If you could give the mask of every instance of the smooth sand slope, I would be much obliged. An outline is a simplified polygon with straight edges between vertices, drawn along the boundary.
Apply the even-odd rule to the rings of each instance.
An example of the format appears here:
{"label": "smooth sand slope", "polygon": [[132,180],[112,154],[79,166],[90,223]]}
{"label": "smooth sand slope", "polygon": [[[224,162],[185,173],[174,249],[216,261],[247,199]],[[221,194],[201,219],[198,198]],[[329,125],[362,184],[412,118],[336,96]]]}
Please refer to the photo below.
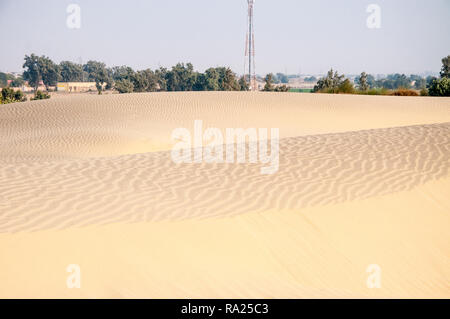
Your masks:
{"label": "smooth sand slope", "polygon": [[[0,106],[0,297],[170,297],[174,298],[247,297],[307,298],[312,297],[450,297],[450,98],[386,97],[304,94],[203,93],[197,92],[97,96],[76,95],[47,100]],[[274,175],[261,175],[262,164],[174,164],[170,155],[172,130],[179,127],[193,128],[194,120],[203,120],[205,127],[230,128],[280,128],[280,170]],[[68,289],[66,267],[75,263],[81,267],[81,289]],[[366,268],[373,263],[381,267],[381,288],[368,289]]]}

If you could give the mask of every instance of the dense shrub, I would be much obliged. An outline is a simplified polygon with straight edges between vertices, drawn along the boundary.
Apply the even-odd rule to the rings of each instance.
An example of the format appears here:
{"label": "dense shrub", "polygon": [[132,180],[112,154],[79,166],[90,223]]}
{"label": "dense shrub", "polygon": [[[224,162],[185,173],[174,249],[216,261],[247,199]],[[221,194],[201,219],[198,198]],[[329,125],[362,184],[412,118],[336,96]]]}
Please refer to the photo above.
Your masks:
{"label": "dense shrub", "polygon": [[1,91],[0,100],[0,104],[5,104],[17,102],[21,102],[26,101],[26,97],[24,95],[22,91],[18,90],[16,91],[11,88],[6,87],[8,88],[3,88]]}
{"label": "dense shrub", "polygon": [[279,86],[275,88],[275,92],[289,92],[290,88],[291,87],[284,85],[280,85],[282,86]]}
{"label": "dense shrub", "polygon": [[409,78],[404,74],[389,74],[385,79],[381,79],[375,82],[376,87],[382,87],[388,89],[394,90],[402,88],[407,88],[408,90],[411,86],[411,79]]}
{"label": "dense shrub", "polygon": [[343,83],[344,79],[344,75],[339,75],[337,71],[335,72],[332,68],[327,74],[326,76],[318,80],[317,84],[313,87],[313,92],[328,93],[338,93],[338,89],[341,84]]}
{"label": "dense shrub", "polygon": [[420,92],[420,95],[423,96],[428,96],[429,94],[427,89],[426,88],[422,88]]}
{"label": "dense shrub", "polygon": [[26,97],[24,95],[22,91],[18,90],[16,91],[15,91],[14,95],[14,99],[17,101],[26,101]]}
{"label": "dense shrub", "polygon": [[39,90],[37,90],[33,98],[30,99],[32,100],[36,100],[49,99],[50,97],[51,96],[47,93],[43,92]]}
{"label": "dense shrub", "polygon": [[123,80],[118,80],[115,82],[115,86],[114,86],[117,91],[122,94],[125,93],[132,93],[134,89],[134,85],[133,84],[130,80],[126,79],[121,79]]}
{"label": "dense shrub", "polygon": [[397,96],[419,96],[419,95],[416,91],[408,89],[400,89],[393,91],[388,95]]}
{"label": "dense shrub", "polygon": [[429,95],[432,96],[450,96],[450,78],[444,77],[440,79],[434,79],[430,84],[428,88]]}
{"label": "dense shrub", "polygon": [[349,79],[345,79],[339,86],[338,88],[338,92],[336,93],[350,94],[354,93],[355,90],[353,85],[351,81]]}

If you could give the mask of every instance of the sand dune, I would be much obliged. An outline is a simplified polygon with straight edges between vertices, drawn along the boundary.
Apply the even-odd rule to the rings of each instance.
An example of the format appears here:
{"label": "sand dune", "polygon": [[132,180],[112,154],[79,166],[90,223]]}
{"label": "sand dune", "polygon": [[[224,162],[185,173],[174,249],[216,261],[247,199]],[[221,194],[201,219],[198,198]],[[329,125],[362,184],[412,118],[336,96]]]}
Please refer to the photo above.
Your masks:
{"label": "sand dune", "polygon": [[27,163],[17,163],[13,166],[5,165],[2,171],[0,190],[4,198],[4,212],[0,221],[0,232],[13,232],[109,223],[120,221],[135,222],[191,218],[220,217],[251,212],[263,212],[268,210],[297,209],[311,206],[332,204],[409,190],[420,184],[448,176],[450,164],[450,123],[309,136],[283,139],[280,144],[280,171],[273,175],[260,175],[260,164],[174,164],[169,152],[161,152],[104,158]]}
{"label": "sand dune", "polygon": [[[450,98],[385,97],[303,94],[195,93],[191,92],[96,96],[77,95],[48,100],[1,106],[0,114],[0,297],[249,297],[253,298],[270,297],[450,297],[450,244],[448,232],[450,224]],[[280,128],[280,169],[275,175],[260,174],[261,164],[175,164],[170,156],[172,130],[178,127],[192,128],[195,119],[202,119],[207,127]],[[366,267],[376,263],[383,269],[383,286],[378,289],[366,288]],[[67,289],[67,264],[80,264],[83,275],[82,289]]]}
{"label": "sand dune", "polygon": [[275,94],[206,92],[190,92],[186,93],[165,93],[98,96],[90,95],[66,96],[56,99],[7,105],[0,108],[0,157],[33,158],[37,159],[95,157],[135,154],[172,149],[171,133],[174,128],[183,127],[191,129],[196,119],[203,120],[205,127],[230,128],[280,128],[280,138],[362,130],[450,122],[449,103],[447,98],[332,95],[300,94]]}

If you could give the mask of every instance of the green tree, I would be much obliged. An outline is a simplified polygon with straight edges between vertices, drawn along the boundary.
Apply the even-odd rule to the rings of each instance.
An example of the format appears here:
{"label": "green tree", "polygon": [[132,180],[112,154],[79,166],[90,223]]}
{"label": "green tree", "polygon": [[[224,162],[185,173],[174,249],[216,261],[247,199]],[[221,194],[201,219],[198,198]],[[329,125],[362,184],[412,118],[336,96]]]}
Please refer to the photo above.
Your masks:
{"label": "green tree", "polygon": [[39,64],[39,57],[33,54],[29,55],[31,56],[25,56],[25,62],[22,67],[26,70],[23,72],[23,76],[24,80],[28,81],[29,85],[34,88],[35,92],[37,89],[42,79],[41,72]]}
{"label": "green tree", "polygon": [[171,71],[167,72],[166,76],[167,90],[170,91],[192,91],[196,80],[195,77],[195,73],[193,69],[193,65],[190,63],[185,64],[183,63],[178,63],[176,66],[172,67]]}
{"label": "green tree", "polygon": [[112,77],[114,81],[122,80],[126,79],[131,81],[131,80],[135,74],[135,72],[131,67],[125,66],[116,66],[112,68]]}
{"label": "green tree", "polygon": [[158,85],[158,79],[156,75],[152,70],[148,69],[147,70],[139,71],[134,73],[131,77],[131,81],[133,84],[135,93],[136,92],[153,92],[157,91]]}
{"label": "green tree", "polygon": [[440,74],[441,78],[449,78],[450,76],[450,55],[442,59],[442,66]]}
{"label": "green tree", "polygon": [[364,72],[362,72],[358,80],[359,89],[362,91],[366,91],[370,88],[369,87],[367,80],[367,74]]}
{"label": "green tree", "polygon": [[431,76],[427,76],[426,79],[426,83],[427,87],[432,83],[435,78],[436,77]]}
{"label": "green tree", "polygon": [[101,94],[103,90],[103,86],[112,83],[112,79],[110,73],[107,69],[105,64],[101,62],[95,61],[88,61],[83,67],[84,71],[88,73],[88,79],[92,81],[95,81],[97,90],[98,90],[98,94]]}
{"label": "green tree", "polygon": [[160,67],[160,69],[156,70],[155,69],[155,74],[159,91],[167,91],[167,79],[166,81],[167,74],[168,72],[166,68]]}
{"label": "green tree", "polygon": [[239,81],[240,89],[240,91],[247,91],[249,90],[249,86],[247,81],[246,81],[244,76],[242,76]]}
{"label": "green tree", "polygon": [[117,91],[122,94],[123,93],[132,93],[134,89],[134,85],[133,84],[130,80],[126,79],[116,80],[114,86]]}
{"label": "green tree", "polygon": [[29,85],[33,87],[35,91],[36,91],[41,81],[43,82],[48,92],[49,86],[55,86],[59,78],[60,71],[59,66],[54,63],[51,59],[45,56],[39,57],[33,54],[29,56],[25,55],[25,62],[23,66],[25,70],[23,74],[23,79],[28,81]]}
{"label": "green tree", "polygon": [[194,91],[206,91],[206,78],[205,74],[197,72],[195,76],[195,82],[193,88]]}
{"label": "green tree", "polygon": [[350,94],[354,93],[354,88],[353,84],[349,79],[345,79],[339,86],[338,89],[338,93],[341,93]]}
{"label": "green tree", "polygon": [[58,81],[60,77],[60,70],[58,65],[54,63],[51,59],[45,56],[42,56],[38,58],[38,65],[42,79],[47,91],[48,91],[50,86],[56,86]]}
{"label": "green tree", "polygon": [[216,68],[210,68],[205,71],[205,90],[210,91],[217,91],[220,89],[219,80],[220,75]]}
{"label": "green tree", "polygon": [[84,79],[84,75],[83,66],[69,61],[62,61],[59,65],[61,77],[62,82],[83,82]]}
{"label": "green tree", "polygon": [[273,80],[273,74],[271,73],[269,74],[267,74],[265,78],[265,85],[263,91],[269,92],[274,91]]}
{"label": "green tree", "polygon": [[221,68],[217,68],[217,69],[219,76],[219,86],[221,91],[233,91],[238,90],[240,89],[236,76],[232,70],[230,68],[220,67]]}
{"label": "green tree", "polygon": [[440,79],[434,79],[431,83],[428,88],[428,92],[430,96],[446,96],[446,97],[450,96],[450,78],[448,77],[444,77]]}
{"label": "green tree", "polygon": [[344,79],[344,75],[339,75],[337,71],[330,69],[325,77],[319,79],[313,90],[313,92],[321,92],[336,93],[338,90]]}
{"label": "green tree", "polygon": [[442,66],[440,74],[442,78],[438,79],[433,77],[428,77],[427,80],[428,85],[427,85],[429,96],[450,96],[450,59],[450,55],[442,59]]}
{"label": "green tree", "polygon": [[392,90],[403,88],[403,89],[407,89],[411,88],[411,80],[404,74],[390,74],[384,79],[379,80],[376,82],[376,86],[387,89],[391,89]]}

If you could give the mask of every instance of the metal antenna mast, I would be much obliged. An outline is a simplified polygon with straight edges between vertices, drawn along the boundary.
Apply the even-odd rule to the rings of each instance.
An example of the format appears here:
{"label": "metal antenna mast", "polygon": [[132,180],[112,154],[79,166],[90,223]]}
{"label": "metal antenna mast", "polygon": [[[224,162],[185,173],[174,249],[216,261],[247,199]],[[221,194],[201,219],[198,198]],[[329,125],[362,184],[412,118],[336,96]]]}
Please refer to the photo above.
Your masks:
{"label": "metal antenna mast", "polygon": [[[254,23],[253,25],[254,18],[254,14],[253,12],[255,0],[247,0],[248,4],[248,24],[246,40],[245,59],[245,69],[244,76],[246,80],[248,80],[249,85],[249,89],[252,91],[257,90],[256,76],[255,67],[255,58]],[[247,61],[248,63],[248,75],[247,72]]]}

